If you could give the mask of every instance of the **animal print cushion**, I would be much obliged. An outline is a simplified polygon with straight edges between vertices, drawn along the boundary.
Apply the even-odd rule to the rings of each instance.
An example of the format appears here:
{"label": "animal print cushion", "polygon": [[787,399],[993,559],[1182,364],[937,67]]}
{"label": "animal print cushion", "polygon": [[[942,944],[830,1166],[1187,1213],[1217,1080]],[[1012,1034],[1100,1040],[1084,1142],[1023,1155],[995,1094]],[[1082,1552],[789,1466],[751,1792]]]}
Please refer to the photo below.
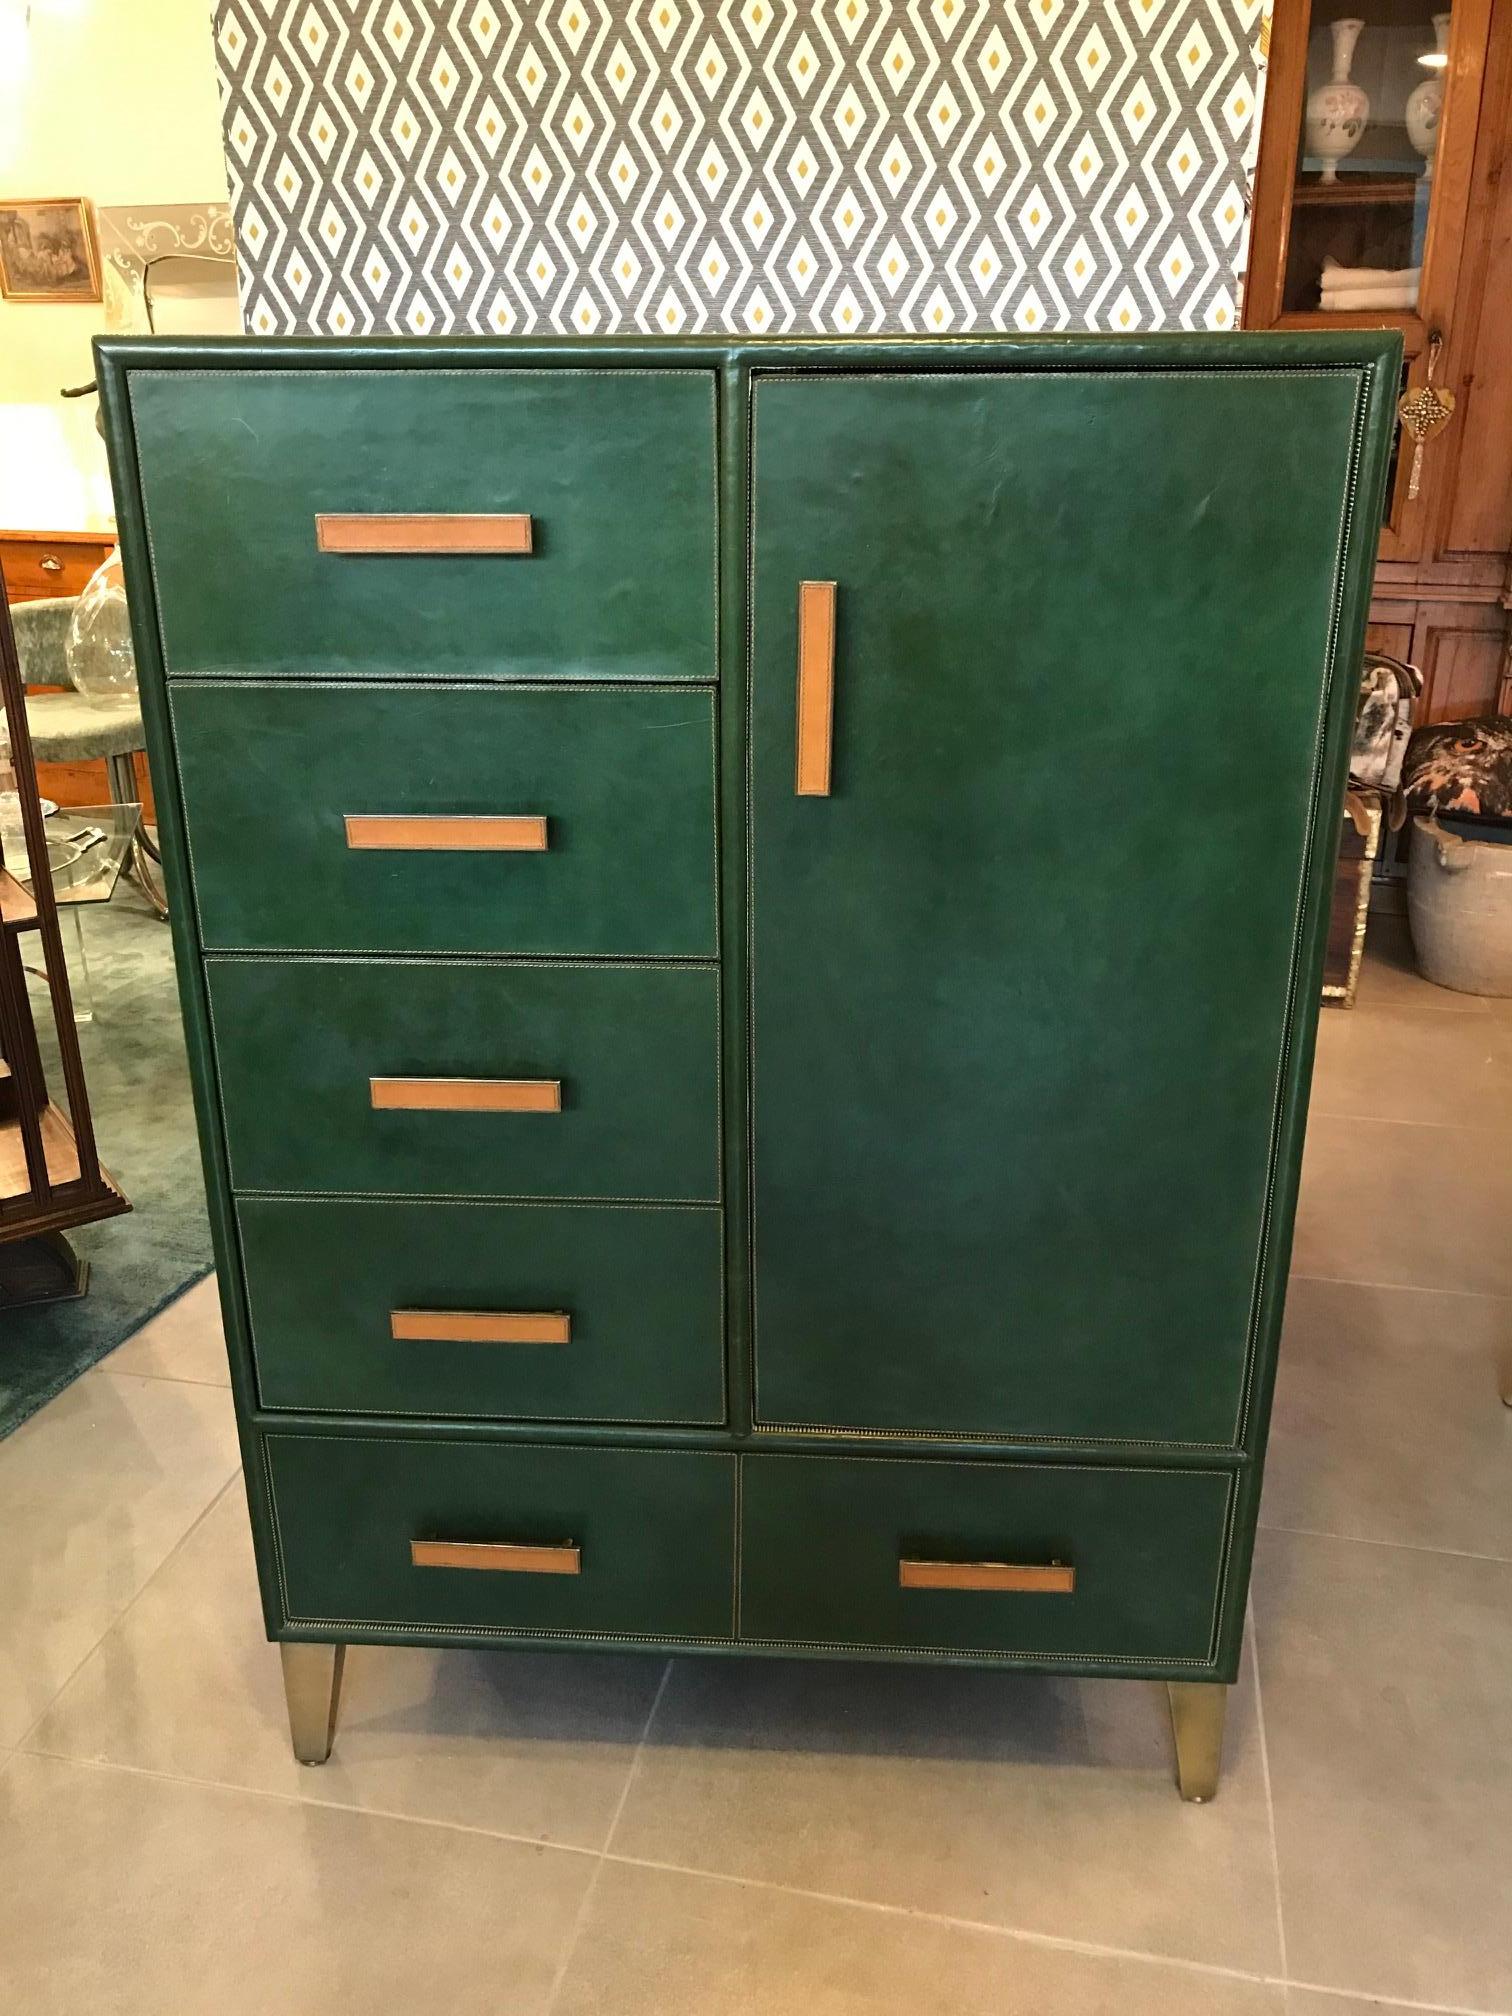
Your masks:
{"label": "animal print cushion", "polygon": [[1487,819],[1512,820],[1512,716],[1489,715],[1458,722],[1419,727],[1411,738],[1402,772],[1402,791],[1408,811],[1419,813],[1450,813]]}
{"label": "animal print cushion", "polygon": [[1413,706],[1422,689],[1422,677],[1415,667],[1380,653],[1366,651],[1350,761],[1350,781],[1357,786],[1389,795],[1397,790],[1411,730]]}

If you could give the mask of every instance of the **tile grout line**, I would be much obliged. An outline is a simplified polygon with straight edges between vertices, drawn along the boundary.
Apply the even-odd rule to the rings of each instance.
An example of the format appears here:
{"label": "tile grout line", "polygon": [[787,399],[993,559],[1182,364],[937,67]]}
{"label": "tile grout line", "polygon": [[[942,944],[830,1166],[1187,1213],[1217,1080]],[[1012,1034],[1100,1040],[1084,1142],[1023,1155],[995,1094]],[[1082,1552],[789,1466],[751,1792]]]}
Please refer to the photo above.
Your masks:
{"label": "tile grout line", "polygon": [[646,1743],[671,1676],[673,1661],[668,1658],[648,1711],[618,1800],[612,1813],[603,1844],[584,1890],[572,1927],[564,1944],[543,2008],[543,2016],[551,2016],[555,2009],[572,1962],[581,1944],[609,1852],[639,1770]]}
{"label": "tile grout line", "polygon": [[1290,1972],[1285,1929],[1277,1827],[1264,1707],[1258,1631],[1252,1591],[1247,1594],[1246,1603],[1250,1656],[1254,1672],[1257,1732],[1269,1834],[1281,1976],[1285,1979]]}
{"label": "tile grout line", "polygon": [[[75,1757],[47,1750],[18,1750],[0,1758],[0,1776],[23,1756],[64,1767],[144,1778],[152,1782],[372,1820],[453,1832],[480,1840],[589,1858],[594,1861],[762,1892],[985,1935],[1085,1957],[1134,1962],[1238,1982],[1368,2000],[1373,1992],[1285,1979],[1280,1974],[1255,1971],[1172,1955],[1104,1944],[850,1896],[633,1855],[592,1850],[575,1844],[489,1830],[467,1823],[330,1800],[313,1800],[296,1793],[179,1775],[99,1757]],[[1512,2016],[1512,2011],[1414,2001],[1399,2002],[1399,2006],[1431,2016]],[[551,2016],[550,2005],[544,2005],[540,2016]]]}
{"label": "tile grout line", "polygon": [[[621,1853],[606,1853],[605,1860],[624,1866],[740,1887],[954,1930],[967,1931],[1085,1957],[1134,1962],[1192,1972],[1203,1976],[1270,1986],[1287,1986],[1279,1974],[1258,1972],[1224,1964],[1094,1942],[1060,1935],[837,1893]],[[1473,2012],[1473,2016],[1491,2016],[1491,2012]]]}
{"label": "tile grout line", "polygon": [[1351,1112],[1310,1104],[1308,1117],[1310,1122],[1314,1120],[1338,1121],[1353,1125],[1366,1124],[1415,1128],[1421,1130],[1431,1129],[1448,1133],[1466,1132],[1477,1135],[1486,1133],[1503,1136],[1506,1128],[1488,1122],[1425,1120],[1396,1116]]}
{"label": "tile grout line", "polygon": [[[1329,1987],[1318,1990],[1313,1984],[1291,1979],[1280,1973],[1260,1972],[1161,1953],[1121,1947],[865,1899],[624,1854],[607,1854],[605,1858],[620,1865],[802,1898],[806,1900],[1000,1938],[1083,1957],[1143,1963],[1233,1981],[1284,1989],[1293,1987],[1344,1997],[1372,1999],[1373,1991]],[[1512,2016],[1511,2011],[1408,2000],[1397,2005],[1434,2016]]]}
{"label": "tile grout line", "polygon": [[1432,1546],[1426,1543],[1386,1539],[1371,1536],[1331,1532],[1325,1529],[1302,1528],[1272,1523],[1261,1519],[1257,1530],[1265,1532],[1430,1555],[1444,1559],[1474,1561],[1499,1566],[1512,1566],[1512,1556],[1477,1552],[1465,1549]]}
{"label": "tile grout line", "polygon": [[[14,1753],[73,1768],[138,1777],[157,1783],[347,1815],[351,1817],[453,1832],[477,1839],[612,1862],[616,1865],[800,1898],[814,1902],[1016,1940],[1095,1957],[1137,1961],[1264,1985],[1283,1985],[1279,1976],[1156,1952],[1107,1945],[947,1914],[651,1858],[588,1848],[577,1844],[489,1829],[470,1823],[326,1799],[311,1799],[299,1793],[180,1774],[103,1757],[78,1756],[35,1748]],[[0,1770],[14,1759],[0,1759]]]}
{"label": "tile grout line", "polygon": [[600,1860],[603,1852],[576,1843],[482,1827],[474,1823],[404,1812],[387,1807],[358,1805],[350,1801],[314,1797],[267,1787],[178,1773],[106,1757],[81,1755],[32,1747],[15,1755],[82,1769],[144,1778],[150,1782],[297,1807],[306,1812],[327,1812],[359,1818],[457,1833],[464,1836],[515,1846]]}
{"label": "tile grout line", "polygon": [[1379,1997],[1372,1991],[1341,1988],[1335,1985],[1292,1980],[1282,1984],[1289,1989],[1293,1987],[1310,1994],[1355,2001],[1363,2001],[1374,2007],[1425,2012],[1425,2016],[1512,2016],[1512,2012],[1468,2005],[1451,2005],[1389,1996]]}
{"label": "tile grout line", "polygon": [[15,1742],[16,1753],[28,1747],[33,1734],[104,1642],[131,1613],[151,1585],[176,1557],[179,1552],[242,1476],[242,1466],[238,1460],[224,1484],[218,1488],[138,1588],[89,1646]]}
{"label": "tile grout line", "polygon": [[1303,1269],[1295,1269],[1289,1273],[1288,1282],[1309,1282],[1405,1293],[1427,1294],[1437,1296],[1456,1296],[1497,1303],[1512,1303],[1512,1292],[1488,1289],[1470,1289],[1446,1285],[1377,1280],[1348,1276],[1341,1277],[1314,1273]]}
{"label": "tile grout line", "polygon": [[80,1375],[81,1381],[98,1377],[148,1379],[164,1383],[177,1383],[231,1393],[230,1380],[216,1380],[126,1366],[111,1366],[108,1355]]}

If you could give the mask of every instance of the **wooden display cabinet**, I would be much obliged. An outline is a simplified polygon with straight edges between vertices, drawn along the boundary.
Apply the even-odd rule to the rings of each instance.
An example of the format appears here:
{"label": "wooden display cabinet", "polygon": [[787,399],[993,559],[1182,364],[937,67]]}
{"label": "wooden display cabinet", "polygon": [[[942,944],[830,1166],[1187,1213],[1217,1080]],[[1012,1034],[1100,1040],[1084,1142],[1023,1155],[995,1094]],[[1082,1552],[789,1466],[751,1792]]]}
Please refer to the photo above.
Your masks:
{"label": "wooden display cabinet", "polygon": [[[1412,443],[1400,441],[1388,497],[1368,643],[1417,665],[1425,677],[1418,721],[1452,720],[1512,706],[1509,617],[1512,606],[1512,319],[1512,178],[1504,173],[1512,124],[1512,0],[1459,0],[1448,10],[1429,0],[1365,0],[1361,6],[1275,0],[1243,319],[1250,328],[1395,327],[1404,335],[1406,388],[1432,381],[1455,397],[1453,417],[1424,447],[1417,493],[1412,495]],[[1354,153],[1338,163],[1336,181],[1323,181],[1321,160],[1306,151],[1305,110],[1309,92],[1328,78],[1329,25],[1341,14],[1364,19],[1352,74],[1371,94],[1370,120]],[[1344,311],[1320,306],[1321,266],[1325,254],[1348,266],[1421,267],[1415,306]],[[1435,54],[1434,14],[1449,13],[1442,111],[1431,170],[1412,147],[1404,114],[1405,86],[1435,74],[1422,60]]]}

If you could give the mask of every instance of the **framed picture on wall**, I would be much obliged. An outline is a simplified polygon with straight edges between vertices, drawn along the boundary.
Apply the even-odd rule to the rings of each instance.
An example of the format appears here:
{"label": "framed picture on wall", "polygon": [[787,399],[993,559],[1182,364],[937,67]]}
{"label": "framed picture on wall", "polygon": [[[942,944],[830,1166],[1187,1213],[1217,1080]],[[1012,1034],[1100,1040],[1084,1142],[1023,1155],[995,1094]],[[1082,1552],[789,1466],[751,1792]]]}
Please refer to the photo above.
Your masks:
{"label": "framed picture on wall", "polygon": [[13,301],[92,303],[101,300],[100,270],[92,215],[86,198],[0,200],[0,296]]}

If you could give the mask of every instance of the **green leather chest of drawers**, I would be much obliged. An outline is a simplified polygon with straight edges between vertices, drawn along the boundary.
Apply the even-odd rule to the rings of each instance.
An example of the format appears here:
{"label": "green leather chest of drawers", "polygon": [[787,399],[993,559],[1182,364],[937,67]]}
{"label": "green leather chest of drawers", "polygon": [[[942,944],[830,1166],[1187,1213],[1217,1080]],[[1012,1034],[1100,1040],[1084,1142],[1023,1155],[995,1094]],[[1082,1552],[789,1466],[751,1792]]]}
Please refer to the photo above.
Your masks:
{"label": "green leather chest of drawers", "polygon": [[268,1632],[282,1644],[296,1751],[325,1757],[345,1644],[388,1640],[969,1661],[1170,1682],[1182,1791],[1208,1797],[1239,1647],[1299,1164],[1331,869],[1399,363],[1394,336],[732,344],[106,341],[97,349]]}

